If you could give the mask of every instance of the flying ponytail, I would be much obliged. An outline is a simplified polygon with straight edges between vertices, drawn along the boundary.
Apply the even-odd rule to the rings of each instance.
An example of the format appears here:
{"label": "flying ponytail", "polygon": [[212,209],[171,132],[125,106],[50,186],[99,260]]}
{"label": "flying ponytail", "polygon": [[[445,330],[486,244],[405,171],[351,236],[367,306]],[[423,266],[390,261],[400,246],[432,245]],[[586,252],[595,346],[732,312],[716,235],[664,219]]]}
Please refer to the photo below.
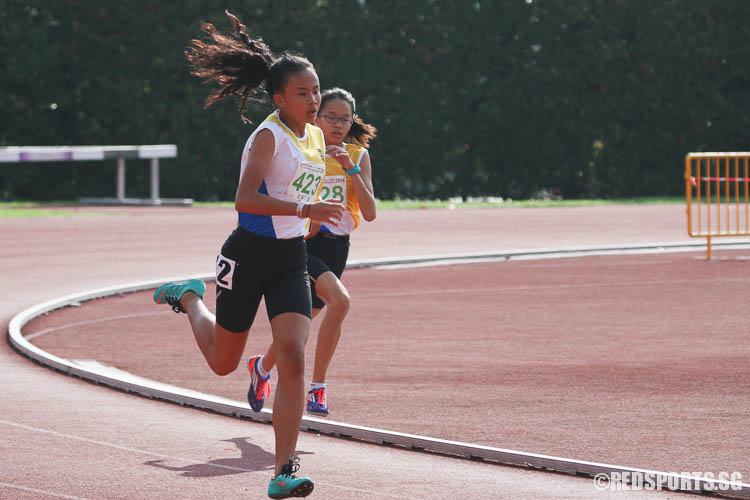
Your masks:
{"label": "flying ponytail", "polygon": [[275,56],[261,38],[251,38],[245,25],[234,15],[227,10],[225,12],[232,22],[233,28],[230,33],[221,33],[210,23],[202,24],[202,31],[210,37],[208,41],[193,39],[186,48],[185,55],[192,68],[192,74],[201,78],[206,82],[216,82],[220,87],[208,96],[205,102],[205,108],[228,96],[237,96],[241,97],[240,114],[243,121],[250,122],[244,115],[249,100],[261,101],[253,95],[263,86],[270,97],[282,90],[291,74],[302,69],[314,69],[313,64],[303,56],[285,52],[280,58]]}

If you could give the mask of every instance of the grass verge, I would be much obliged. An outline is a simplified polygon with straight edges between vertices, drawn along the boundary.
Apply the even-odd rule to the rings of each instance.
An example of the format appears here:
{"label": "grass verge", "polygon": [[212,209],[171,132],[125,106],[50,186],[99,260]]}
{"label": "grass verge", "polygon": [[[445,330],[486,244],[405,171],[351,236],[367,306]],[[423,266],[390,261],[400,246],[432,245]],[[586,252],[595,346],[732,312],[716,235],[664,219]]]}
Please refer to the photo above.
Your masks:
{"label": "grass verge", "polygon": [[[378,200],[377,205],[378,209],[388,210],[395,209],[411,209],[450,208],[454,209],[465,208],[495,208],[518,207],[567,207],[617,205],[679,204],[685,202],[684,198],[678,197],[657,197],[629,198],[606,200],[583,199],[579,200],[503,200],[492,197],[485,198],[470,198],[466,200],[453,199],[449,200]],[[234,202],[196,202],[195,206],[214,207],[234,207]]]}
{"label": "grass verge", "polygon": [[[469,198],[465,200],[458,198],[446,200],[378,200],[377,205],[378,209],[385,210],[434,209],[487,208],[527,207],[570,207],[616,205],[680,204],[685,202],[683,197],[652,197],[599,200],[586,199],[578,200],[504,200],[493,196],[483,198]],[[0,202],[0,218],[18,218],[62,216],[96,215],[96,212],[81,210],[81,205],[73,201],[59,201],[55,202]],[[233,208],[234,202],[195,202],[194,206],[205,207]],[[75,210],[66,210],[65,207],[75,208]]]}
{"label": "grass verge", "polygon": [[[61,202],[0,202],[0,219],[21,218],[31,218],[61,216],[79,216],[98,215],[97,213],[78,209],[82,206],[74,202],[65,201]],[[69,207],[72,209],[66,209],[63,207]]]}

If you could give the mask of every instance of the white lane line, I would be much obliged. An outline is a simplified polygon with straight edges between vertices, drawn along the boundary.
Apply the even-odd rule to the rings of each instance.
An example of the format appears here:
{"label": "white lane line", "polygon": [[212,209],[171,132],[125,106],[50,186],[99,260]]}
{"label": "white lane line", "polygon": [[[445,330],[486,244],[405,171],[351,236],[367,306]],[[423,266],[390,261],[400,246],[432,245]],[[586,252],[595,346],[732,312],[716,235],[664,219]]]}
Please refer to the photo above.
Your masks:
{"label": "white lane line", "polygon": [[[203,459],[193,459],[158,453],[88,438],[30,426],[6,420],[0,419],[0,423],[9,426],[29,431],[51,435],[56,437],[68,439],[106,447],[128,452],[186,463],[199,463],[213,467],[239,472],[244,472],[259,475],[267,476],[272,469],[259,470],[253,470],[237,467],[207,462]],[[375,491],[371,490],[340,485],[314,480],[316,485],[324,486],[340,490],[361,493],[368,493],[375,494]],[[400,499],[409,498],[400,495],[390,494],[378,491],[376,496]],[[16,487],[20,489],[27,489],[24,487],[7,484],[10,487]],[[80,497],[64,496],[60,498],[67,498],[76,499]],[[0,485],[6,485],[6,483],[0,483]]]}
{"label": "white lane line", "polygon": [[692,286],[703,283],[744,283],[749,281],[750,277],[740,277],[736,278],[724,278],[718,279],[706,278],[671,281],[666,284],[662,281],[610,282],[570,284],[538,285],[516,285],[489,287],[451,288],[442,288],[438,290],[429,289],[421,290],[377,292],[364,292],[356,294],[358,298],[367,298],[436,295],[444,295],[449,296],[458,294],[479,293],[501,293],[517,291],[557,290],[620,287],[667,286],[675,285]]}
{"label": "white lane line", "polygon": [[85,326],[119,320],[150,316],[155,316],[163,313],[163,311],[158,312],[142,313],[113,316],[78,322],[60,325],[58,326],[45,329],[23,336],[29,340],[46,334],[64,329],[81,326]]}
{"label": "white lane line", "polygon": [[[197,460],[158,453],[151,452],[144,450],[102,441],[74,435],[62,433],[56,431],[34,427],[10,421],[0,419],[0,423],[6,425],[29,431],[51,435],[57,437],[79,441],[133,453],[140,454],[163,459],[167,459],[189,463],[193,463],[204,462],[201,460]],[[240,472],[259,473],[259,471],[252,470],[220,464],[206,463],[203,465],[209,465],[213,467]],[[267,474],[267,472],[262,473]]]}
{"label": "white lane line", "polygon": [[[702,252],[705,247],[705,243],[649,243],[642,245],[627,245],[619,246],[549,249],[544,248],[503,252],[487,252],[480,254],[463,254],[397,258],[363,261],[361,266],[358,261],[352,261],[352,267],[371,267],[375,269],[382,270],[459,265],[464,264],[537,260],[577,258],[595,256],[616,256],[673,253],[689,253]],[[739,242],[720,242],[722,250],[744,250],[750,248],[746,241]]]}
{"label": "white lane line", "polygon": [[59,498],[75,500],[91,500],[86,498],[82,497],[68,495],[56,493],[50,491],[27,487],[10,483],[0,482],[0,487],[10,488],[24,491],[36,494],[54,497]]}

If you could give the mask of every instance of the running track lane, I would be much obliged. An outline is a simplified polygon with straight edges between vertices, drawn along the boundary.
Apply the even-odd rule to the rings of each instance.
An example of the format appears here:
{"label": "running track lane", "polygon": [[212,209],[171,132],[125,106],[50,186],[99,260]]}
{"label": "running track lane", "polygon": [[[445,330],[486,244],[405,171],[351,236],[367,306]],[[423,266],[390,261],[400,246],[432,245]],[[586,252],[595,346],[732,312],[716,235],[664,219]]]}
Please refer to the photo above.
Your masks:
{"label": "running track lane", "polygon": [[[60,497],[117,498],[173,497],[198,498],[218,493],[231,499],[262,491],[268,473],[211,474],[216,462],[248,470],[270,464],[267,460],[271,437],[270,428],[138,398],[80,382],[34,365],[4,346],[0,371],[6,381],[1,425],[5,460],[3,490],[11,498],[34,498],[49,494]],[[75,291],[165,275],[179,275],[211,270],[216,249],[234,223],[232,211],[212,209],[159,209],[80,209],[94,216],[0,221],[3,237],[0,247],[0,269],[10,292],[0,307],[4,328],[12,314],[30,305]],[[546,246],[594,245],[618,240],[603,230],[612,219],[631,228],[626,233],[654,232],[662,240],[682,240],[681,230],[665,231],[681,219],[675,206],[648,209],[628,207],[561,211],[540,210],[380,212],[378,223],[367,226],[355,237],[352,258],[422,254],[432,251],[475,251],[533,247],[546,234]],[[624,492],[597,493],[589,481],[372,447],[303,435],[299,448],[312,447],[315,457],[306,458],[305,467],[318,482],[318,498],[389,498],[398,489],[407,497],[426,498],[623,498]],[[588,213],[595,228],[577,237],[564,229],[566,223],[580,223]],[[514,228],[513,232],[494,232],[471,237],[468,226]],[[418,474],[412,483],[403,479],[402,471],[427,471],[428,485]],[[444,228],[453,226],[462,238],[449,238]],[[161,459],[168,461],[166,467],[150,466]],[[330,489],[326,492],[323,476],[329,476]],[[413,226],[427,228],[417,236]],[[354,482],[362,491],[348,490]],[[644,242],[655,239],[644,233]],[[646,492],[632,497],[649,498]]]}
{"label": "running track lane", "polygon": [[[750,378],[750,347],[743,340],[744,319],[737,315],[710,315],[706,311],[719,311],[750,286],[749,262],[738,258],[710,264],[689,253],[484,263],[386,270],[347,270],[343,279],[356,299],[328,379],[332,418],[348,423],[494,447],[663,471],[750,472],[750,446],[743,436],[747,416],[739,388]],[[24,330],[36,345],[63,358],[94,360],[152,379],[240,401],[246,390],[247,374],[243,369],[221,380],[212,375],[191,339],[186,317],[151,304],[151,291],[87,302],[81,307],[66,308],[31,322]],[[248,341],[247,355],[263,351],[271,334],[265,315],[261,313]],[[308,344],[307,359],[313,359],[316,329]],[[153,352],[169,353],[169,364],[153,356]],[[206,301],[213,308],[213,286]],[[307,380],[311,377],[312,363],[307,363]]]}

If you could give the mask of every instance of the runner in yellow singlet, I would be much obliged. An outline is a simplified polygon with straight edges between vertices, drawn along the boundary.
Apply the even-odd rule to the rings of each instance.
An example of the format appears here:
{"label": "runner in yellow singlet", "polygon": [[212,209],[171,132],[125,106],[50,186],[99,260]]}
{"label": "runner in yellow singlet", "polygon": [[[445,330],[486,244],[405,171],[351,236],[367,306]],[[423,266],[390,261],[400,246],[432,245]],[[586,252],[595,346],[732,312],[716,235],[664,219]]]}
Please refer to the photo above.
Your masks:
{"label": "runner in yellow singlet", "polygon": [[[340,279],[347,262],[349,247],[349,234],[359,226],[360,214],[367,221],[375,220],[376,212],[370,157],[367,148],[376,134],[376,128],[364,123],[356,114],[356,103],[351,94],[339,87],[323,92],[321,106],[315,123],[324,131],[326,146],[326,175],[320,196],[322,200],[342,204],[345,208],[344,217],[338,222],[312,222],[307,241],[308,269],[312,287],[313,318],[326,306],[326,312],[319,328],[312,381],[307,395],[307,413],[326,417],[329,413],[326,395],[326,375],[341,334],[342,324],[350,306],[350,295]],[[273,343],[264,356],[250,357],[249,364],[256,372],[254,378],[258,383],[251,406],[260,410],[270,390],[270,372],[277,360]]]}

